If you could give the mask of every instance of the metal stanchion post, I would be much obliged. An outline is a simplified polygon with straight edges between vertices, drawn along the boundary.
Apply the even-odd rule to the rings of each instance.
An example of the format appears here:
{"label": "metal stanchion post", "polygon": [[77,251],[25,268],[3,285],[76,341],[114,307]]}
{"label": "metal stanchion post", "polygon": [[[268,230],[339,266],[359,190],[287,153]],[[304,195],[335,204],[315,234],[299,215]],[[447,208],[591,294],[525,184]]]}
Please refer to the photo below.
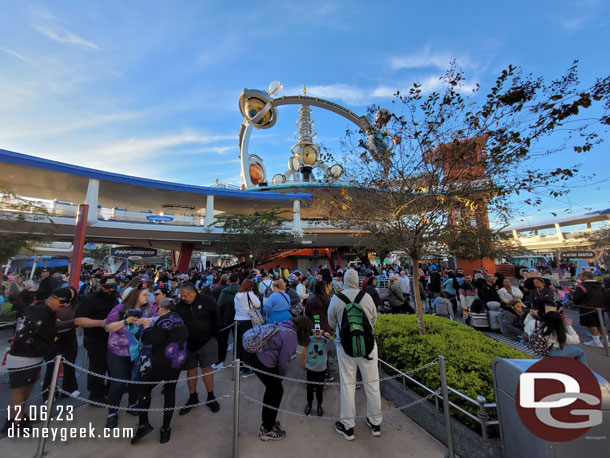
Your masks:
{"label": "metal stanchion post", "polygon": [[603,340],[606,353],[607,356],[610,356],[610,348],[608,340],[607,331],[604,320],[602,308],[597,308],[598,319],[599,319],[601,329],[602,337]]}
{"label": "metal stanchion post", "polygon": [[[234,363],[237,359],[237,321],[234,321],[232,332],[233,332],[233,346],[232,350]],[[234,380],[235,376],[235,370],[232,374],[232,380]],[[237,375],[239,375],[239,372],[237,372]]]}
{"label": "metal stanchion post", "polygon": [[233,360],[235,361],[237,358],[237,321],[234,321],[233,334]]}
{"label": "metal stanchion post", "polygon": [[477,400],[479,407],[477,412],[477,416],[479,419],[481,426],[482,441],[486,444],[488,443],[488,429],[487,422],[489,419],[489,415],[485,408],[486,399],[482,396],[477,396]]}
{"label": "metal stanchion post", "polygon": [[[55,392],[56,387],[59,373],[60,366],[62,361],[62,355],[58,354],[55,359],[54,362],[53,374],[49,388],[48,403],[47,405],[46,416],[43,429],[47,431],[53,412],[53,408]],[[41,434],[36,454],[36,458],[40,458],[43,456],[46,439],[46,436]],[[47,368],[48,371],[48,365]]]}
{"label": "metal stanchion post", "polygon": [[236,359],[234,362],[234,403],[233,436],[233,451],[232,458],[238,458],[238,446],[239,424],[239,409],[240,387],[240,360]]}
{"label": "metal stanchion post", "polygon": [[443,407],[445,419],[446,426],[447,442],[448,451],[447,456],[450,458],[455,458],[454,451],[451,425],[449,397],[448,390],[446,375],[445,360],[444,356],[439,356],[439,365],[441,384],[441,389],[443,400]]}

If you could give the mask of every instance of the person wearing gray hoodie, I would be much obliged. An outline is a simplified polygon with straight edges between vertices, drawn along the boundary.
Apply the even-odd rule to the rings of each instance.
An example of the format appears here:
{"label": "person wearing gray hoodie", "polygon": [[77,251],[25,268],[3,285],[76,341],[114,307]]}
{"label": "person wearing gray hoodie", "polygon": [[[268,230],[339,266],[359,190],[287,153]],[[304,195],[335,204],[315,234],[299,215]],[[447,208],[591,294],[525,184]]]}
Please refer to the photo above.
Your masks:
{"label": "person wearing gray hoodie", "polygon": [[[340,415],[342,420],[335,423],[335,430],[349,441],[355,438],[353,430],[356,416],[355,401],[356,376],[359,368],[367,400],[367,417],[366,422],[370,429],[373,436],[381,436],[380,426],[382,421],[381,408],[381,398],[379,386],[378,355],[376,343],[368,358],[360,357],[352,357],[346,354],[340,342],[340,328],[344,310],[346,305],[338,296],[334,295],[330,302],[328,313],[328,320],[331,327],[336,330],[335,336],[341,384],[340,405]],[[354,300],[360,291],[358,273],[353,269],[348,269],[344,276],[344,288],[342,292],[350,301]],[[375,324],[377,317],[377,310],[374,302],[369,294],[365,294],[359,302],[371,326]]]}

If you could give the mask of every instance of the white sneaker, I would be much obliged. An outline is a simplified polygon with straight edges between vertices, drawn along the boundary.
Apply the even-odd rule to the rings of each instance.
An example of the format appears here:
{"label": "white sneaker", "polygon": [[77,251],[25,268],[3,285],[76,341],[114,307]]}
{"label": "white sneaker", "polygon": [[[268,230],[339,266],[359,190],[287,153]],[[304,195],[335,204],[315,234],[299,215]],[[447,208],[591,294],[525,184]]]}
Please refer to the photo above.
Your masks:
{"label": "white sneaker", "polygon": [[214,369],[216,370],[220,370],[224,369],[224,363],[222,362],[220,363],[216,365],[215,365]]}
{"label": "white sneaker", "polygon": [[600,341],[596,340],[593,340],[589,341],[583,342],[583,344],[589,346],[593,347],[604,348],[604,344]]}
{"label": "white sneaker", "polygon": [[76,390],[72,392],[71,395],[74,396],[80,396],[81,392],[78,390]]}

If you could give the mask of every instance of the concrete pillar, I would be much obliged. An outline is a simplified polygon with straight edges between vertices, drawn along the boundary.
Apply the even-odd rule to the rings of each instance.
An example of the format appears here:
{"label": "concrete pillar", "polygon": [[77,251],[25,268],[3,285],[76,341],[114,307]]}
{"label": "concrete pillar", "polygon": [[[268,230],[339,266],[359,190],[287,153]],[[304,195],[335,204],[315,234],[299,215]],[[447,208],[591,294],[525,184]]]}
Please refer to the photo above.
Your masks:
{"label": "concrete pillar", "polygon": [[215,220],[214,215],[214,195],[209,195],[207,196],[206,207],[204,225],[204,226],[209,228],[211,224],[213,224]]}
{"label": "concrete pillar", "polygon": [[93,179],[89,179],[87,193],[85,203],[89,206],[87,220],[87,225],[92,225],[98,222],[98,209],[99,187],[99,180]]}
{"label": "concrete pillar", "polygon": [[587,225],[587,232],[591,232],[592,230],[592,226],[591,222],[588,222]]}
{"label": "concrete pillar", "polygon": [[300,200],[294,200],[293,205],[293,223],[292,232],[295,234],[301,234],[303,233],[301,225],[300,208]]}
{"label": "concrete pillar", "polygon": [[514,239],[517,240],[519,239],[517,230],[514,230],[513,228],[512,232]]}
{"label": "concrete pillar", "polygon": [[554,224],[558,238],[563,242],[565,239],[561,229],[560,224],[556,223]]}

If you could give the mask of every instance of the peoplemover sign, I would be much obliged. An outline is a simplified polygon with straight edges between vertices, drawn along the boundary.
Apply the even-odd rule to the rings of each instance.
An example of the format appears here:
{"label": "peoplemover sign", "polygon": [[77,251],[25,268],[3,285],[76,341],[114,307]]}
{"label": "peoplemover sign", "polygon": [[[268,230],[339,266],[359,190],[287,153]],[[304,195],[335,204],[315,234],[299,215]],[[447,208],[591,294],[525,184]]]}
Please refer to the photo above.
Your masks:
{"label": "peoplemover sign", "polygon": [[153,257],[157,256],[157,250],[152,248],[132,247],[116,247],[111,249],[111,256],[116,257],[123,258],[127,258],[136,256],[142,258],[146,258]]}

